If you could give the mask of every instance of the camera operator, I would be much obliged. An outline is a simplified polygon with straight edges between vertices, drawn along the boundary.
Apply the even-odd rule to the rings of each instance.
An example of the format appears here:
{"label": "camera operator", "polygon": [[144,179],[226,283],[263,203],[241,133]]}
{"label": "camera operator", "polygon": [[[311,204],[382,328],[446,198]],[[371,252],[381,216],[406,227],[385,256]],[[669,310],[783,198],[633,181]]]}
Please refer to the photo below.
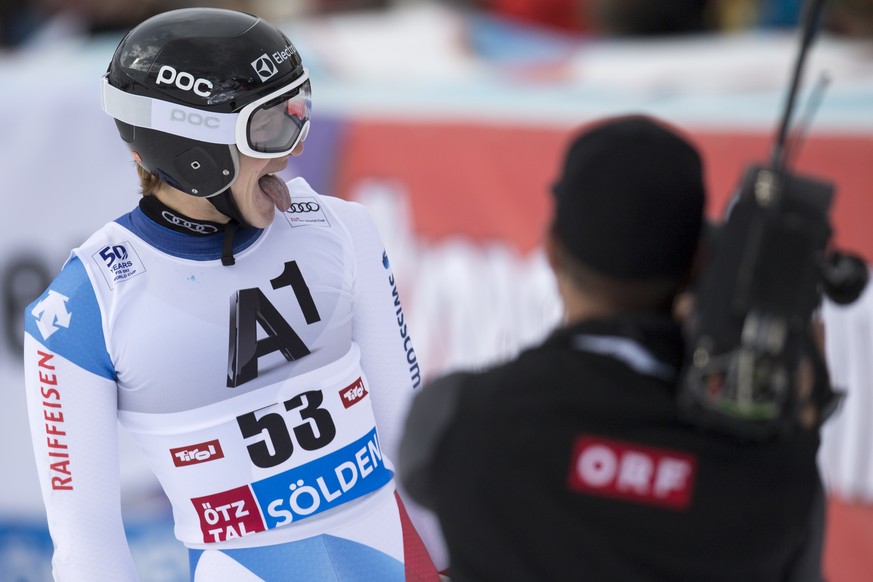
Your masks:
{"label": "camera operator", "polygon": [[700,155],[686,139],[660,121],[642,115],[603,120],[577,135],[567,151],[563,172],[554,188],[554,217],[544,243],[565,309],[565,323],[543,342],[509,362],[483,372],[450,374],[434,381],[417,396],[409,412],[399,458],[400,479],[415,500],[437,513],[449,548],[452,581],[573,580],[820,581],[824,500],[816,459],[819,437],[810,398],[815,382],[828,383],[824,362],[810,341],[796,376],[800,421],[792,434],[755,442],[704,428],[684,417],[676,397],[686,352],[676,308],[688,287],[704,227],[705,194]]}

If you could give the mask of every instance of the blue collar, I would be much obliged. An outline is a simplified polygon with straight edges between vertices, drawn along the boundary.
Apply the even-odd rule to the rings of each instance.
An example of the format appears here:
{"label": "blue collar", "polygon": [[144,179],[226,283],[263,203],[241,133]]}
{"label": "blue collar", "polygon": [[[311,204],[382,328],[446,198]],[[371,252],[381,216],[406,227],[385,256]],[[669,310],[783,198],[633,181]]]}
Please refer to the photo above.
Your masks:
{"label": "blue collar", "polygon": [[[154,247],[163,252],[173,256],[186,259],[207,261],[221,259],[222,255],[223,232],[208,236],[191,236],[171,230],[149,219],[140,209],[136,208],[129,213],[118,218],[115,222],[128,229]],[[236,233],[233,246],[234,254],[238,254],[250,246],[265,231],[252,227],[240,227]]]}

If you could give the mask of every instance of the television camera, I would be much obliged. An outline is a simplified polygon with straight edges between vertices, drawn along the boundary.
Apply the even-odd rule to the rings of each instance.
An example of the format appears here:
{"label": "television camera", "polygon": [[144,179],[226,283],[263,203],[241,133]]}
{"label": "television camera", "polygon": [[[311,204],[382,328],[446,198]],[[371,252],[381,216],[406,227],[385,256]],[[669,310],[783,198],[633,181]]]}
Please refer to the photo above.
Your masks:
{"label": "television camera", "polygon": [[[824,295],[839,305],[855,302],[867,285],[868,269],[864,259],[832,248],[829,214],[836,188],[830,181],[796,173],[789,166],[789,144],[796,147],[797,137],[788,144],[787,135],[806,55],[821,16],[824,0],[811,0],[806,3],[799,51],[770,162],[748,167],[721,223],[712,227],[710,251],[693,294],[693,307],[686,323],[687,359],[677,398],[692,422],[745,439],[758,441],[787,435],[798,427],[798,408],[803,404],[797,390],[797,378],[803,358],[816,357],[810,350],[813,317]],[[821,381],[811,399],[818,410],[818,423],[824,422],[838,406],[842,395]]]}

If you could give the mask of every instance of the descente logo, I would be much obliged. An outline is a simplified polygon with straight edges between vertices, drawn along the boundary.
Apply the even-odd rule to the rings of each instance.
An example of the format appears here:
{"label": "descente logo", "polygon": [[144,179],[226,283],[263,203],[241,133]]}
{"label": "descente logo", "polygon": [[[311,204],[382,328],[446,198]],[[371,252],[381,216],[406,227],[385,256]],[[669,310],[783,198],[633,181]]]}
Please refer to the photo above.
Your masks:
{"label": "descente logo", "polygon": [[157,85],[165,84],[170,85],[174,85],[179,89],[183,91],[193,91],[197,96],[206,97],[210,96],[213,85],[209,80],[201,78],[196,78],[189,73],[183,71],[177,73],[176,69],[168,65],[164,65],[159,69],[156,81]]}

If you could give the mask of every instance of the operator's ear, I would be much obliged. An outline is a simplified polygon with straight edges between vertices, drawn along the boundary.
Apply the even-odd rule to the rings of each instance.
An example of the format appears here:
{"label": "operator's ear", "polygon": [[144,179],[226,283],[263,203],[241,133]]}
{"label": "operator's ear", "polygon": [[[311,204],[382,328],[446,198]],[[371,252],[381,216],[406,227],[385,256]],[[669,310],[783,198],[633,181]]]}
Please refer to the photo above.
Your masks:
{"label": "operator's ear", "polygon": [[720,226],[708,220],[705,220],[696,250],[689,270],[687,282],[684,286],[687,289],[692,289],[697,286],[704,270],[713,253],[713,249]]}
{"label": "operator's ear", "polygon": [[674,300],[672,312],[675,319],[683,323],[687,322],[692,313],[694,305],[694,291],[699,283],[707,263],[712,255],[714,240],[719,227],[709,220],[705,220],[703,225],[698,244],[691,262],[691,265],[684,280],[680,282],[679,289]]}
{"label": "operator's ear", "polygon": [[557,239],[553,227],[550,226],[546,228],[544,235],[544,248],[549,266],[556,274],[563,270],[562,258],[562,254],[560,251],[560,243]]}

